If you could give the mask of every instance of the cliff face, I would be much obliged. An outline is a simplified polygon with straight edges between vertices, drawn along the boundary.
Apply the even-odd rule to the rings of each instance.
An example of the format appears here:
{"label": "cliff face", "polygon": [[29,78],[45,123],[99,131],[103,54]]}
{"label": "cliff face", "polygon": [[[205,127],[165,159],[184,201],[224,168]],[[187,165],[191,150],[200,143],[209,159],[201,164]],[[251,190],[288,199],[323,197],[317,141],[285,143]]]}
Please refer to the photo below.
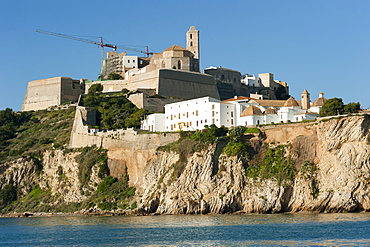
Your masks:
{"label": "cliff face", "polygon": [[[127,172],[130,186],[136,187],[136,198],[138,210],[147,213],[176,214],[222,213],[242,211],[249,213],[267,213],[309,211],[320,212],[346,212],[370,210],[370,156],[369,133],[370,118],[366,115],[334,119],[313,123],[308,123],[263,127],[261,135],[250,138],[249,143],[252,154],[252,161],[234,156],[228,158],[223,152],[224,143],[214,144],[199,152],[194,153],[185,159],[175,152],[158,151],[153,147],[141,149],[137,146],[112,149],[108,151],[108,164],[111,174],[119,178]],[[60,202],[67,203],[84,201],[102,180],[98,178],[98,166],[93,167],[89,183],[82,187],[78,178],[79,168],[74,158],[76,153],[65,154],[61,151],[47,151],[44,155],[42,164],[30,159],[21,159],[15,162],[7,163],[0,167],[0,188],[9,183],[15,185],[26,195],[32,187],[39,185],[41,189],[48,190],[57,198],[55,203]],[[253,178],[246,176],[246,169],[253,162],[253,157],[263,156],[265,149],[265,142],[271,147],[283,144],[286,146],[286,156],[295,161],[296,174],[293,180],[280,182],[273,178],[267,179]]]}
{"label": "cliff face", "polygon": [[[280,143],[289,144],[288,156],[294,159],[297,172],[294,180],[279,184],[276,180],[272,179],[263,180],[250,178],[245,175],[246,162],[236,157],[228,158],[221,154],[221,146],[210,146],[207,150],[194,154],[189,158],[183,171],[178,179],[173,179],[172,175],[176,158],[173,153],[159,153],[155,160],[148,165],[144,171],[144,177],[142,185],[142,209],[149,212],[176,214],[181,213],[220,213],[242,211],[249,213],[257,212],[263,213],[309,211],[326,212],[345,212],[370,210],[369,190],[370,176],[370,146],[368,142],[369,117],[363,117],[350,117],[339,119],[334,119],[316,124],[298,124],[287,126],[279,126],[264,130],[265,137],[254,141],[261,142],[267,142],[271,145],[276,145]],[[306,161],[314,165],[316,170],[304,175],[302,167]]]}
{"label": "cliff face", "polygon": [[18,191],[18,198],[25,196],[35,188],[40,187],[41,190],[50,192],[46,195],[53,200],[49,203],[56,205],[62,203],[81,202],[87,198],[87,195],[96,190],[96,185],[102,181],[98,176],[98,165],[94,165],[91,170],[90,180],[87,185],[82,185],[79,179],[79,166],[74,157],[79,153],[69,153],[65,154],[60,150],[54,150],[52,151],[46,151],[43,155],[41,162],[35,159],[27,158],[22,158],[12,162],[10,162],[0,166],[0,188],[3,189],[5,185],[12,185],[16,187]]}

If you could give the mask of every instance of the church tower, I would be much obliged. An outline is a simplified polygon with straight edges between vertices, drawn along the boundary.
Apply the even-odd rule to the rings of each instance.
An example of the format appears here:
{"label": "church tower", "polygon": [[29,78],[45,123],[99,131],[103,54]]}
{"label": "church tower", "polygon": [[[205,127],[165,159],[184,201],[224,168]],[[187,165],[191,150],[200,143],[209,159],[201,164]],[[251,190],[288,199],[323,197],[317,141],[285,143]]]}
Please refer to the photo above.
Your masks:
{"label": "church tower", "polygon": [[301,95],[301,105],[302,109],[307,110],[310,108],[310,96],[309,92],[305,89]]}
{"label": "church tower", "polygon": [[200,58],[199,37],[199,30],[196,30],[195,26],[191,26],[189,30],[186,34],[186,49],[190,51],[194,54],[194,57],[195,59],[199,59]]}

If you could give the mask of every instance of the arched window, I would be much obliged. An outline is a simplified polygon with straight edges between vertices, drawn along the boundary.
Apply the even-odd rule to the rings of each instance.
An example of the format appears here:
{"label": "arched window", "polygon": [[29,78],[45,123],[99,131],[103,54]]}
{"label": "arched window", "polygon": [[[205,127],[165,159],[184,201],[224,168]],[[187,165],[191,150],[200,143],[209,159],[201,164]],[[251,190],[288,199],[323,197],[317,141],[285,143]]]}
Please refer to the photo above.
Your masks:
{"label": "arched window", "polygon": [[192,39],[192,34],[190,34],[190,39]]}
{"label": "arched window", "polygon": [[191,40],[190,45],[191,46],[193,46],[193,42]]}
{"label": "arched window", "polygon": [[181,61],[179,59],[178,64],[178,69],[181,69]]}
{"label": "arched window", "polygon": [[164,70],[165,66],[165,61],[162,61],[162,67]]}

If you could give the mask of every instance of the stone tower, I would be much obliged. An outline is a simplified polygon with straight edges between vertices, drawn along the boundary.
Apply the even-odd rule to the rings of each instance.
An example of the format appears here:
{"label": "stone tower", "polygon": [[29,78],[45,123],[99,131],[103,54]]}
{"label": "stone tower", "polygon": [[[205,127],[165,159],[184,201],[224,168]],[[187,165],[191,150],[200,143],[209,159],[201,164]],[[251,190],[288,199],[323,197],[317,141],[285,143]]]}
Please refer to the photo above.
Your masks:
{"label": "stone tower", "polygon": [[194,57],[195,59],[199,59],[200,58],[199,37],[199,30],[196,30],[195,26],[191,26],[189,30],[186,34],[186,49],[190,51],[194,54]]}
{"label": "stone tower", "polygon": [[310,108],[310,96],[309,92],[305,89],[301,95],[301,105],[302,109],[307,110]]}

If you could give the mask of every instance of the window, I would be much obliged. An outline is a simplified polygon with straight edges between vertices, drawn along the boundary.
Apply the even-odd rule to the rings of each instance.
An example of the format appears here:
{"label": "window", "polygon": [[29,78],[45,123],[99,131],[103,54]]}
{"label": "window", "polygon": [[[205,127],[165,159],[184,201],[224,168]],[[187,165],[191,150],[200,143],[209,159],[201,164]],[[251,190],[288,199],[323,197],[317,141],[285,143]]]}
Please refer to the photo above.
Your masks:
{"label": "window", "polygon": [[134,60],[131,62],[135,63],[135,60]]}
{"label": "window", "polygon": [[165,68],[165,61],[162,61],[162,66],[160,67]]}
{"label": "window", "polygon": [[179,112],[178,117],[179,120],[181,115],[181,114]]}
{"label": "window", "polygon": [[212,105],[212,109],[215,109],[215,105]]}
{"label": "window", "polygon": [[192,39],[192,34],[190,34],[190,39]]}
{"label": "window", "polygon": [[212,117],[214,117],[215,116],[215,112],[213,110],[212,112]]}
{"label": "window", "polygon": [[198,128],[198,121],[196,121],[196,125]]}
{"label": "window", "polygon": [[212,121],[212,124],[215,124],[215,119],[213,117]]}
{"label": "window", "polygon": [[234,123],[233,119],[231,119],[231,125],[235,124]]}
{"label": "window", "polygon": [[179,59],[178,64],[178,69],[181,69],[181,61]]}
{"label": "window", "polygon": [[189,116],[188,112],[186,112],[186,118],[190,117]]}
{"label": "window", "polygon": [[193,46],[193,42],[191,40],[190,45],[191,46]]}
{"label": "window", "polygon": [[231,111],[231,117],[233,117],[233,111]]}
{"label": "window", "polygon": [[130,60],[126,60],[128,61],[129,64],[130,62]]}
{"label": "window", "polygon": [[198,110],[196,110],[196,116],[198,116]]}

